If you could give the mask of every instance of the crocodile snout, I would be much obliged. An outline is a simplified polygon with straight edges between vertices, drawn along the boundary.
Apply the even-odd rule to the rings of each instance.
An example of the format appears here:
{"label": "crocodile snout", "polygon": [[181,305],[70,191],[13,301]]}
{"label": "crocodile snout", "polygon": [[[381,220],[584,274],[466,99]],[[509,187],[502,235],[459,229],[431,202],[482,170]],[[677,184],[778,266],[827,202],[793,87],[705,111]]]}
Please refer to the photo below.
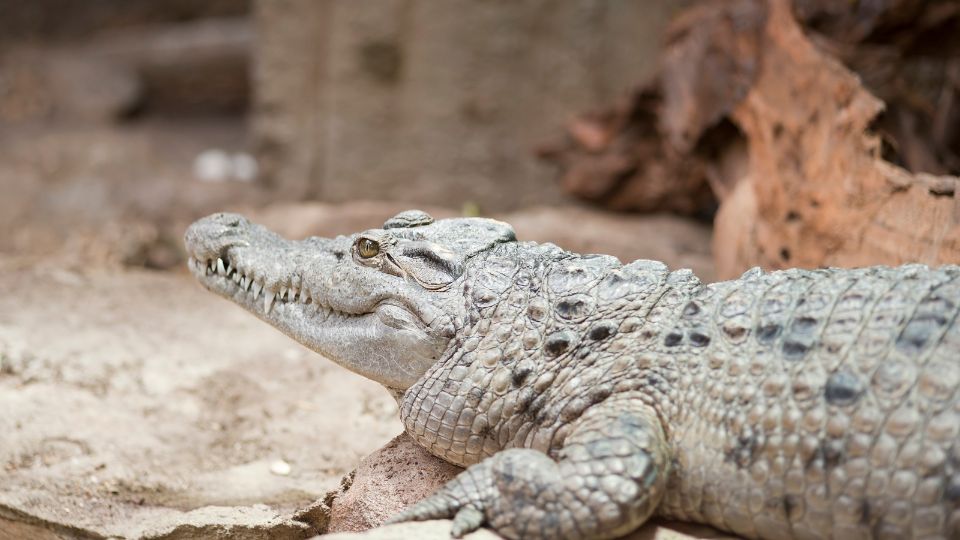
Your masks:
{"label": "crocodile snout", "polygon": [[251,224],[248,220],[239,214],[225,213],[217,213],[201,219],[193,223],[187,230],[185,234],[185,245],[189,255],[198,260],[204,260],[219,257],[231,247],[248,244],[248,235]]}

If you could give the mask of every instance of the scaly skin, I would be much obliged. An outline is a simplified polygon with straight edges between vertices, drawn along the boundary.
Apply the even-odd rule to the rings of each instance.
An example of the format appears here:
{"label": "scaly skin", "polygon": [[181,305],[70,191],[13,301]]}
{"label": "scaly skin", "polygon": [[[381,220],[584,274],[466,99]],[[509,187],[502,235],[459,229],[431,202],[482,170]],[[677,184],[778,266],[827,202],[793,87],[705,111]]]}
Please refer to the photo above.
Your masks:
{"label": "scaly skin", "polygon": [[[394,385],[407,432],[434,455],[468,469],[434,495],[406,510],[392,521],[452,517],[455,537],[486,524],[508,538],[612,538],[634,530],[652,514],[708,524],[750,538],[960,538],[960,359],[960,268],[953,266],[779,271],[767,274],[754,269],[735,281],[704,285],[688,271],[669,272],[661,263],[644,260],[625,265],[608,256],[583,256],[506,237],[464,257],[447,290],[457,302],[444,304],[452,330],[441,355],[412,385]],[[350,239],[387,234],[402,247],[401,232],[376,230]],[[201,262],[212,252],[193,249],[188,246]],[[194,234],[209,239],[212,233],[196,230]],[[340,359],[348,368],[360,360]]]}

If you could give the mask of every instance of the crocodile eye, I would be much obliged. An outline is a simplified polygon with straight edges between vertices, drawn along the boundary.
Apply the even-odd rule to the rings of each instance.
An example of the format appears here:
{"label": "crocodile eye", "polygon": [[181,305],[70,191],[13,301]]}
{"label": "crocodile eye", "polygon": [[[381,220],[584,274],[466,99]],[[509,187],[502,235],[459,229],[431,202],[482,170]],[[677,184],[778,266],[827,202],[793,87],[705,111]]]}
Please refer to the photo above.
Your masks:
{"label": "crocodile eye", "polygon": [[361,238],[358,242],[357,246],[358,252],[361,258],[370,258],[376,256],[380,251],[379,243],[373,240],[365,238]]}

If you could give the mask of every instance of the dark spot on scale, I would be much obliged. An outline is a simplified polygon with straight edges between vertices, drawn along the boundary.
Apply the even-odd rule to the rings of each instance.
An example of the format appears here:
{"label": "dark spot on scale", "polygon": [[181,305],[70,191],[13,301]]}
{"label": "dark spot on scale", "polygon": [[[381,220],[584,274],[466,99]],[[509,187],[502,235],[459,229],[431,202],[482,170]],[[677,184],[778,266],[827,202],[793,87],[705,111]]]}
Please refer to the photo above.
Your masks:
{"label": "dark spot on scale", "polygon": [[532,388],[527,387],[520,390],[516,402],[514,413],[519,414],[526,412],[537,396],[536,395]]}
{"label": "dark spot on scale", "polygon": [[868,500],[864,499],[860,506],[860,523],[864,525],[868,525],[871,520],[871,508],[870,504]]}
{"label": "dark spot on scale", "polygon": [[466,403],[469,408],[475,408],[476,406],[482,399],[484,394],[483,389],[477,386],[473,386],[468,390],[467,394]]}
{"label": "dark spot on scale", "polygon": [[825,398],[828,403],[839,406],[846,406],[854,403],[858,400],[864,389],[860,379],[854,374],[847,371],[839,371],[830,375],[825,386]]}
{"label": "dark spot on scale", "polygon": [[926,311],[931,310],[940,314],[947,314],[953,311],[956,305],[954,302],[946,298],[939,296],[929,296],[922,300],[919,306],[920,309]]}
{"label": "dark spot on scale", "polygon": [[916,356],[923,351],[927,344],[933,336],[946,321],[943,317],[939,317],[930,315],[916,317],[909,322],[897,338],[896,343],[896,348],[901,352],[910,356]]}
{"label": "dark spot on scale", "polygon": [[758,326],[755,331],[757,340],[758,342],[766,344],[775,340],[779,335],[781,331],[781,326],[777,324],[764,324]]}
{"label": "dark spot on scale", "polygon": [[711,339],[710,337],[702,333],[694,331],[690,334],[689,338],[692,345],[696,347],[705,347],[710,343]]}
{"label": "dark spot on scale", "polygon": [[533,401],[527,409],[526,414],[534,418],[535,423],[542,424],[550,415],[548,410],[546,409],[547,399],[545,395],[541,395],[536,398]]}
{"label": "dark spot on scale", "polygon": [[741,338],[745,335],[748,330],[742,326],[730,324],[727,324],[722,327],[723,332],[732,340],[737,340]]}
{"label": "dark spot on scale", "polygon": [[802,358],[810,348],[808,345],[797,341],[788,340],[783,343],[782,350],[784,358],[788,360],[797,360]]}
{"label": "dark spot on scale", "polygon": [[791,328],[791,332],[802,334],[811,334],[818,324],[818,320],[815,318],[807,316],[801,316],[792,321]]}
{"label": "dark spot on scale", "polygon": [[335,250],[337,251],[333,251],[333,254],[338,261],[343,259],[343,258],[345,254],[343,251]]}
{"label": "dark spot on scale", "polygon": [[568,332],[560,331],[548,336],[545,342],[544,347],[545,352],[551,356],[557,357],[567,351],[571,345],[572,337]]}
{"label": "dark spot on scale", "polygon": [[785,515],[789,521],[791,518],[791,513],[796,509],[797,509],[800,503],[798,496],[794,495],[786,495],[783,497],[782,504]]}
{"label": "dark spot on scale", "polygon": [[697,315],[701,310],[699,305],[695,302],[691,302],[687,303],[682,312],[682,317],[691,317]]}
{"label": "dark spot on scale", "polygon": [[616,328],[610,323],[599,323],[590,329],[587,336],[592,340],[597,341],[604,340],[616,332]]}
{"label": "dark spot on scale", "polygon": [[522,365],[515,368],[512,372],[511,377],[511,381],[514,387],[518,387],[524,384],[528,378],[531,374],[533,370],[529,365]]}
{"label": "dark spot on scale", "polygon": [[488,424],[484,424],[479,428],[477,435],[482,438],[485,438],[492,433],[493,427]]}
{"label": "dark spot on scale", "polygon": [[459,382],[454,380],[448,379],[443,386],[442,392],[452,395],[456,395],[458,392],[460,384]]}
{"label": "dark spot on scale", "polygon": [[564,299],[557,303],[555,308],[558,315],[565,319],[578,319],[583,317],[587,314],[588,308],[587,304],[583,300],[577,299]]}
{"label": "dark spot on scale", "polygon": [[664,341],[664,346],[671,347],[679,345],[683,339],[683,334],[675,331],[666,335]]}
{"label": "dark spot on scale", "polygon": [[734,464],[741,468],[749,467],[753,463],[759,445],[757,439],[751,434],[745,434],[738,437],[734,446],[725,452],[725,462]]}
{"label": "dark spot on scale", "polygon": [[591,403],[595,404],[600,402],[604,400],[612,394],[612,386],[605,384],[603,384],[592,388],[588,393],[588,399]]}
{"label": "dark spot on scale", "polygon": [[960,501],[960,475],[953,475],[946,483],[943,493],[943,499],[950,502]]}
{"label": "dark spot on scale", "polygon": [[822,456],[824,464],[828,470],[836,467],[843,463],[845,456],[843,442],[839,440],[830,440],[824,442],[819,449]]}
{"label": "dark spot on scale", "polygon": [[656,390],[660,391],[664,391],[666,388],[664,379],[655,373],[649,373],[646,377],[644,382],[646,387]]}

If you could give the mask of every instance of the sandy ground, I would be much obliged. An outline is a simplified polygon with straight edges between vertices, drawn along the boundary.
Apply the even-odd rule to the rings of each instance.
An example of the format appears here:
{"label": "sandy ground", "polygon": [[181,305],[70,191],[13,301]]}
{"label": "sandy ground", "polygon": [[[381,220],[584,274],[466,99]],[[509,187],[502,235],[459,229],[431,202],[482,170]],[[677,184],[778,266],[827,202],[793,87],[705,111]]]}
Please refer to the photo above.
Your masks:
{"label": "sandy ground", "polygon": [[17,268],[7,264],[0,282],[0,429],[0,529],[19,516],[31,516],[26,521],[51,523],[57,531],[68,525],[80,536],[161,536],[198,517],[197,510],[216,505],[222,522],[224,513],[259,512],[249,526],[291,529],[288,517],[296,507],[326,495],[361,458],[401,431],[394,400],[381,388],[321,358],[201,288],[186,277],[149,272],[95,272],[79,274],[55,268]]}

